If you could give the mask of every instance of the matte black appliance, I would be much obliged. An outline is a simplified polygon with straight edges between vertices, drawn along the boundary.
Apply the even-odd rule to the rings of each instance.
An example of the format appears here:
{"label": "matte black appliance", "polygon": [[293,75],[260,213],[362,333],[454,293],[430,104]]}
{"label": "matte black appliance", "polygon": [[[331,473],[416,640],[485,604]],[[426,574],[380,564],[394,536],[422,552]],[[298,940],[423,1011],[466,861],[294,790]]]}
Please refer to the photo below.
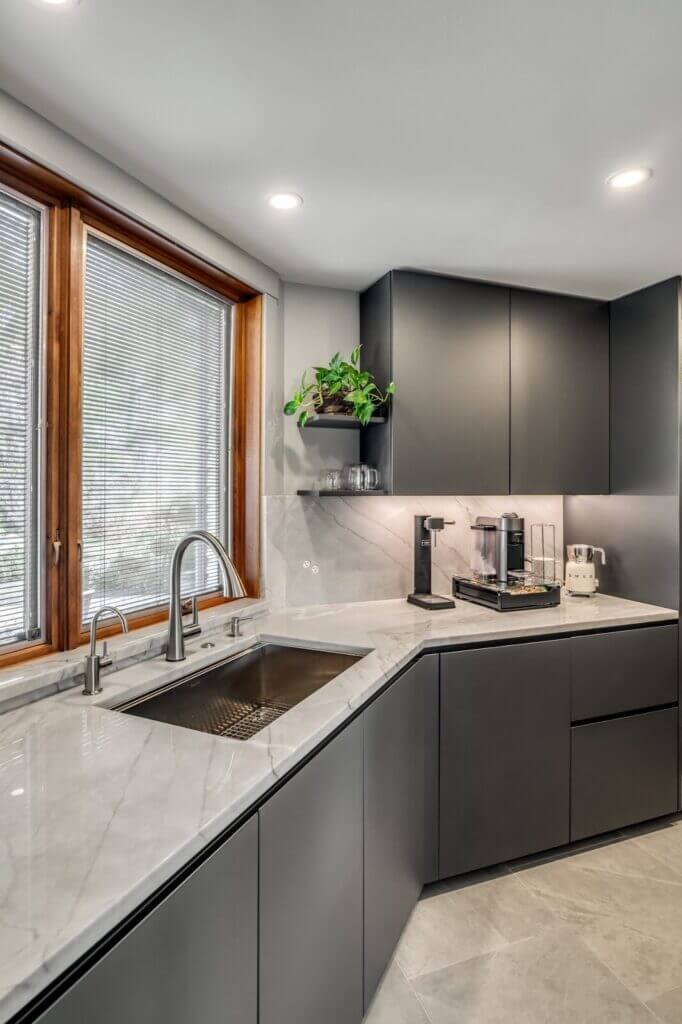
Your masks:
{"label": "matte black appliance", "polygon": [[435,595],[431,592],[432,580],[432,564],[431,555],[433,534],[433,547],[436,543],[437,533],[443,530],[446,525],[452,525],[452,521],[446,521],[441,517],[425,515],[415,515],[414,520],[414,591],[407,596],[407,601],[419,607],[431,610],[447,609],[455,607],[455,601],[451,598]]}
{"label": "matte black appliance", "polygon": [[556,583],[538,582],[525,572],[525,521],[515,513],[505,513],[498,517],[479,516],[471,528],[475,535],[472,563],[472,577],[453,576],[453,594],[473,602],[502,611],[539,607],[555,606],[560,603],[560,585]]}

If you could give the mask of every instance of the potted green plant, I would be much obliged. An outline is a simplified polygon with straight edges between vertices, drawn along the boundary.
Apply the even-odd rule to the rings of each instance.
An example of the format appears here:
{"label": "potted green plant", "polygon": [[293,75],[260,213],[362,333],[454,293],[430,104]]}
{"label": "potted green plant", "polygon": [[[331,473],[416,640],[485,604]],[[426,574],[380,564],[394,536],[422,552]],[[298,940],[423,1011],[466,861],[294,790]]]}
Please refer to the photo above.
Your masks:
{"label": "potted green plant", "polygon": [[299,413],[298,426],[304,426],[313,412],[355,417],[364,426],[384,406],[395,392],[394,382],[390,382],[383,394],[377,386],[373,374],[359,368],[361,346],[356,346],[346,362],[337,352],[326,367],[313,367],[314,380],[308,380],[308,371],[304,372],[299,386],[284,407],[284,413],[289,416]]}

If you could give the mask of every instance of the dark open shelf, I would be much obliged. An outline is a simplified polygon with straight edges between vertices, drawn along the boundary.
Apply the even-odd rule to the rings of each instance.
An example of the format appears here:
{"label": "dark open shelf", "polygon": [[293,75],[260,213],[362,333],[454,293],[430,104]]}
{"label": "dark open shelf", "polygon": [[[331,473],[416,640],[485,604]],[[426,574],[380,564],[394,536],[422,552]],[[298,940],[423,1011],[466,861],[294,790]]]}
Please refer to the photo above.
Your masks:
{"label": "dark open shelf", "polygon": [[[361,429],[361,425],[356,417],[336,414],[322,414],[312,414],[304,425],[304,429],[311,428],[346,429]],[[380,424],[386,422],[386,417],[381,416],[371,417],[368,425]]]}
{"label": "dark open shelf", "polygon": [[385,496],[388,492],[384,490],[375,489],[363,491],[353,490],[316,490],[298,490],[297,493],[300,496],[325,497],[356,497],[379,496]]}

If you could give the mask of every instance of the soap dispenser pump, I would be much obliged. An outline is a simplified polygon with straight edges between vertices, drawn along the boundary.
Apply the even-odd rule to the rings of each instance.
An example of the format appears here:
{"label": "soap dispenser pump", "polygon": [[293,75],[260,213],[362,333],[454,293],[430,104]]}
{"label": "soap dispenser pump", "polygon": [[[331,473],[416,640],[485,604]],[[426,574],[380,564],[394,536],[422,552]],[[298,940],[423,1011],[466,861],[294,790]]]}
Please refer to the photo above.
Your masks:
{"label": "soap dispenser pump", "polygon": [[419,607],[429,610],[436,610],[456,607],[454,599],[436,595],[431,592],[432,580],[432,546],[436,546],[438,533],[443,530],[446,525],[453,525],[455,521],[446,521],[441,517],[426,515],[415,515],[414,520],[414,591],[407,596],[407,601]]}

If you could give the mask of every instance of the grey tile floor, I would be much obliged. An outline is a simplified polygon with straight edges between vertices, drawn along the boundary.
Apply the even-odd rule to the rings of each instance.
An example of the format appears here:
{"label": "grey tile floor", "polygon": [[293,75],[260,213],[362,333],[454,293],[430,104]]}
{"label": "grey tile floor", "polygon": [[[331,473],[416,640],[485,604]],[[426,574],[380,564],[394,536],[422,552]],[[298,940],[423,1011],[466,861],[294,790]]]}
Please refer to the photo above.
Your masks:
{"label": "grey tile floor", "polygon": [[641,1024],[682,1024],[682,818],[641,829],[625,831],[605,841],[519,862],[426,888],[406,927],[394,957],[366,1017],[365,1024]]}

